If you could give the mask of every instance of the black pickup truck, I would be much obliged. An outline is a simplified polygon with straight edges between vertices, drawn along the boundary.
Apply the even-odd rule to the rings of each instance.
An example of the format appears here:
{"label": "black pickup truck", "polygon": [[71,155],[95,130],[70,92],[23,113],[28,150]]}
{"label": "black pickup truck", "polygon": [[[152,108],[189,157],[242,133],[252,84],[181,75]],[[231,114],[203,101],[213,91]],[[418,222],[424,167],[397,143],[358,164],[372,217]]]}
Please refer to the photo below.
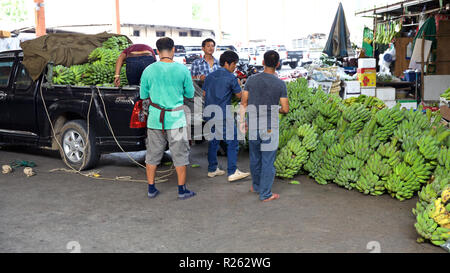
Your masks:
{"label": "black pickup truck", "polygon": [[[23,57],[23,51],[0,52],[0,144],[26,145],[55,150],[59,150],[66,163],[77,169],[86,169],[94,167],[103,153],[119,152],[120,150],[113,136],[107,121],[108,117],[115,136],[121,146],[127,151],[145,150],[146,130],[146,122],[140,122],[139,115],[142,108],[142,102],[139,97],[139,87],[125,87],[119,88],[111,87],[65,86],[48,84],[46,70],[37,81],[33,81],[22,63]],[[91,104],[90,114],[88,119],[88,111]],[[53,128],[56,134],[54,138]]]}

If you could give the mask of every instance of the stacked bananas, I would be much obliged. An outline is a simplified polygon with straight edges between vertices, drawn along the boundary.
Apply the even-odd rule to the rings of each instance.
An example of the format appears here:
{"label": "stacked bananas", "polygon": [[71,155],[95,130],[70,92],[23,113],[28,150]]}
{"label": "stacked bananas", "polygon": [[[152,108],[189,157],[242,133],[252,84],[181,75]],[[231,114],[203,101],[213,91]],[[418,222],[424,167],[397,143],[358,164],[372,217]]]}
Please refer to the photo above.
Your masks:
{"label": "stacked bananas", "polygon": [[369,108],[373,108],[382,109],[386,107],[385,103],[383,101],[376,97],[369,96],[363,95],[359,95],[361,96],[348,98],[343,101],[346,106],[350,106],[354,104],[362,104]]}
{"label": "stacked bananas", "polygon": [[392,171],[391,167],[387,164],[382,161],[382,156],[375,151],[369,158],[361,171],[360,177],[356,183],[356,188],[361,192],[365,194],[376,195],[382,195],[385,191],[385,187],[384,185]]}
{"label": "stacked bananas", "polygon": [[[129,46],[128,39],[124,36],[113,36],[103,43],[101,47],[94,49],[89,55],[88,59],[89,63],[78,65],[74,65],[69,68],[60,65],[53,67],[53,76],[52,81],[54,84],[86,86],[87,85],[95,85],[100,86],[113,87],[116,60],[122,51]],[[121,86],[127,85],[126,69],[124,65],[120,72],[120,78]]]}
{"label": "stacked bananas", "polygon": [[339,171],[337,176],[334,182],[340,186],[344,187],[350,190],[355,188],[357,182],[359,178],[361,169],[365,162],[361,160],[354,155],[348,155],[343,158],[339,167]]}
{"label": "stacked bananas", "polygon": [[318,145],[315,151],[311,153],[308,162],[304,165],[304,169],[308,172],[310,176],[316,179],[319,184],[327,184],[327,181],[325,179],[318,175],[320,169],[324,163],[324,159],[327,154],[327,149],[333,145],[336,138],[336,130],[329,130],[324,132],[321,137]]}
{"label": "stacked bananas", "polygon": [[75,84],[76,83],[75,78],[75,74],[68,68],[61,65],[58,65],[53,68],[53,74],[52,81],[54,84],[63,85]]}
{"label": "stacked bananas", "polygon": [[304,164],[308,158],[310,152],[315,150],[317,146],[318,142],[318,137],[311,125],[306,124],[299,126],[294,132],[296,133],[294,135],[280,151],[276,159],[274,164],[276,171],[277,176],[285,178],[291,178],[300,172]]}
{"label": "stacked bananas", "polygon": [[306,161],[309,153],[303,145],[298,136],[294,136],[279,152],[274,163],[276,171],[276,176],[284,178],[291,178],[297,174],[301,169],[303,165]]}
{"label": "stacked bananas", "polygon": [[107,40],[104,43],[103,41],[102,47],[109,49],[113,49],[117,51],[122,51],[128,47],[130,46],[130,45],[126,37],[124,36],[113,36]]}
{"label": "stacked bananas", "polygon": [[450,185],[447,185],[441,194],[441,197],[433,199],[426,207],[419,203],[417,203],[415,212],[417,221],[415,225],[417,231],[421,237],[417,242],[422,242],[425,240],[430,240],[435,245],[443,245],[450,237]]}
{"label": "stacked bananas", "polygon": [[85,73],[83,82],[88,85],[94,85],[106,83],[112,83],[114,80],[115,68],[112,66],[107,66],[100,64],[92,64],[87,68]]}
{"label": "stacked bananas", "polygon": [[359,132],[364,126],[365,122],[369,119],[371,115],[370,110],[367,109],[364,105],[360,104],[354,104],[349,107],[346,108],[343,112],[343,118],[347,121],[349,122],[348,128],[352,130],[352,131]]}
{"label": "stacked bananas", "polygon": [[398,123],[402,121],[404,117],[403,111],[400,110],[400,104],[397,104],[396,106],[390,109],[389,108],[385,108],[381,110],[376,113],[376,119],[379,126],[374,132],[377,138],[382,142],[386,142],[392,135],[397,127]]}
{"label": "stacked bananas", "polygon": [[114,66],[120,54],[120,51],[112,49],[102,48],[104,47],[101,47],[94,49],[89,55],[88,59],[90,63],[95,64],[102,64],[106,66]]}

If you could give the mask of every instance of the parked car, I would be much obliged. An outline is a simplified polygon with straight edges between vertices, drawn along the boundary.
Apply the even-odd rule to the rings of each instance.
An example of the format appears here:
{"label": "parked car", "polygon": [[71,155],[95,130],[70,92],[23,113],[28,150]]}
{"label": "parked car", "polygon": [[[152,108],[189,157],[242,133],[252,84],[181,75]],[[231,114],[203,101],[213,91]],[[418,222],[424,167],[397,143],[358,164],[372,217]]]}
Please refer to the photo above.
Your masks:
{"label": "parked car", "polygon": [[302,67],[303,51],[299,50],[290,50],[286,52],[286,59],[284,60],[284,64],[287,65],[288,65],[293,69],[295,69],[299,64],[299,62]]}
{"label": "parked car", "polygon": [[244,63],[249,64],[251,60],[252,57],[255,56],[256,52],[256,49],[252,47],[242,47],[244,48],[240,48],[238,53],[239,57],[241,63]]}
{"label": "parked car", "polygon": [[175,53],[174,58],[173,60],[178,63],[185,64],[186,64],[186,50],[184,46],[182,45],[175,45]]}
{"label": "parked car", "polygon": [[234,52],[238,53],[237,49],[232,45],[228,45],[226,46],[216,46],[215,51],[212,56],[218,60],[220,59],[220,55],[224,52],[228,50],[234,51]]}
{"label": "parked car", "polygon": [[202,46],[185,46],[186,54],[186,58],[185,56],[186,62],[186,64],[192,64],[195,59],[202,58],[203,56]]}

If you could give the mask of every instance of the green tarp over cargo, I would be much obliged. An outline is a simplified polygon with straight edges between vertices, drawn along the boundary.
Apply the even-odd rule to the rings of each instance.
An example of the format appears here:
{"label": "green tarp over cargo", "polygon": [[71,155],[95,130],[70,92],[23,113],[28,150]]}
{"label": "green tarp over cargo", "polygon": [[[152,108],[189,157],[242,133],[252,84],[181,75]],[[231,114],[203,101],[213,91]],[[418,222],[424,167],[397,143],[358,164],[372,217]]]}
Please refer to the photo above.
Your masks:
{"label": "green tarp over cargo", "polygon": [[[123,36],[104,32],[95,35],[85,34],[49,34],[35,39],[22,42],[20,45],[23,50],[24,56],[23,64],[24,64],[33,80],[37,80],[44,70],[47,63],[52,62],[56,65],[62,65],[67,67],[88,62],[88,57],[92,50],[98,47],[101,47],[103,42],[113,36]],[[127,37],[131,45],[131,40]]]}

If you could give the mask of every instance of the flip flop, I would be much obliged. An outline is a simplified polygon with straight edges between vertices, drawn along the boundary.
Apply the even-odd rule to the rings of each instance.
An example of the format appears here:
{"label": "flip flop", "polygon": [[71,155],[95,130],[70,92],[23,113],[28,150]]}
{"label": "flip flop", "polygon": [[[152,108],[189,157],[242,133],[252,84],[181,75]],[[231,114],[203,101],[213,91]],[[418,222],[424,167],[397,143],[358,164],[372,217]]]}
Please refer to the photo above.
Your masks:
{"label": "flip flop", "polygon": [[266,199],[262,200],[263,202],[267,202],[281,198],[280,197],[280,195],[275,193],[273,193],[272,196]]}

